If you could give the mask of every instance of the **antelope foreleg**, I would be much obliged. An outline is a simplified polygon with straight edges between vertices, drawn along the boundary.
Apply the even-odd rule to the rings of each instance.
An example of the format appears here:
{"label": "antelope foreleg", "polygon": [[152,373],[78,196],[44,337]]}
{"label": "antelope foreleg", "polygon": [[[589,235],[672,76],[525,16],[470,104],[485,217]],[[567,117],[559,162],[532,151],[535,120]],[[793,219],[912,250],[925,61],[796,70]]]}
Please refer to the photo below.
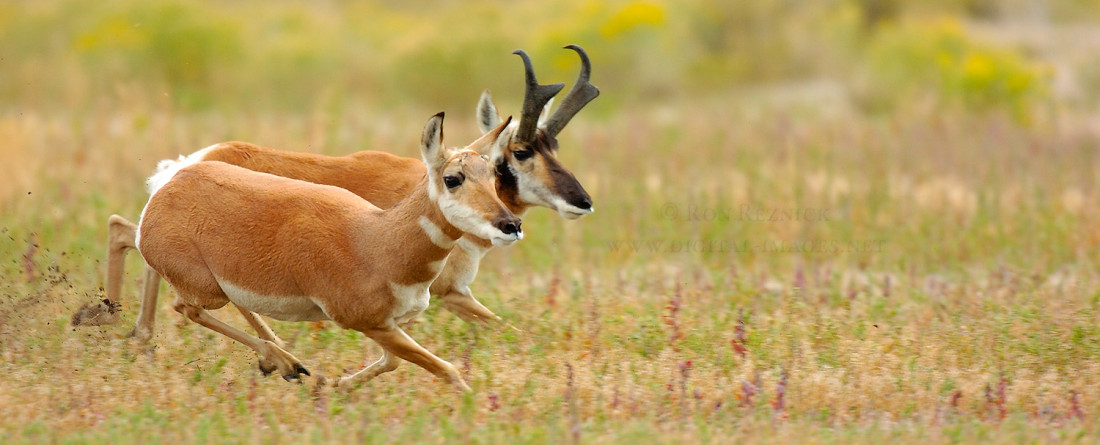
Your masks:
{"label": "antelope foreleg", "polygon": [[147,265],[145,268],[145,274],[142,298],[138,318],[133,329],[129,335],[141,342],[148,341],[152,336],[154,328],[156,316],[157,303],[161,278],[159,274],[153,269]]}
{"label": "antelope foreleg", "polygon": [[490,325],[494,322],[503,320],[475,299],[469,292],[464,293],[452,290],[440,297],[441,302],[446,309],[468,322],[483,325]]}
{"label": "antelope foreleg", "polygon": [[383,354],[381,358],[362,370],[352,375],[339,378],[336,383],[336,387],[342,387],[349,386],[358,382],[365,382],[383,373],[389,372],[397,369],[400,363],[400,359],[383,349]]}
{"label": "antelope foreleg", "polygon": [[[431,353],[416,342],[398,327],[394,326],[389,328],[363,330],[362,332],[377,343],[387,352],[405,360],[409,361],[446,380],[460,390],[468,392],[471,390],[454,366]],[[391,360],[384,355],[383,360]]]}

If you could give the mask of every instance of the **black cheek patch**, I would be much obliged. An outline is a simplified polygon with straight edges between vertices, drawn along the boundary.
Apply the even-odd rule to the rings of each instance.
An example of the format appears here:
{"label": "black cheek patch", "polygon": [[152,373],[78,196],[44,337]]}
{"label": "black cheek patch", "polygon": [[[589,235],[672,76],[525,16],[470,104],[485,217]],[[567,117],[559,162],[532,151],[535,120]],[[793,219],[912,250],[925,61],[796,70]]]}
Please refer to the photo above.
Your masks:
{"label": "black cheek patch", "polygon": [[501,158],[501,159],[496,166],[496,173],[502,189],[518,193],[518,183],[516,177],[508,166],[505,158]]}

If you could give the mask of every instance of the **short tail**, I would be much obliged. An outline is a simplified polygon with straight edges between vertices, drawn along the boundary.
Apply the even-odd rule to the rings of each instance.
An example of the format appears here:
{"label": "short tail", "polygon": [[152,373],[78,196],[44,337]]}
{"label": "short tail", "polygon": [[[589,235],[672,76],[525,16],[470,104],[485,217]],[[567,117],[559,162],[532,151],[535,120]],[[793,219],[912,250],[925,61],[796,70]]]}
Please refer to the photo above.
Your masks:
{"label": "short tail", "polygon": [[158,162],[155,173],[147,179],[146,186],[148,193],[152,195],[167,183],[182,169],[188,166],[202,161],[208,152],[218,146],[218,143],[186,156],[181,155],[175,160],[168,159]]}

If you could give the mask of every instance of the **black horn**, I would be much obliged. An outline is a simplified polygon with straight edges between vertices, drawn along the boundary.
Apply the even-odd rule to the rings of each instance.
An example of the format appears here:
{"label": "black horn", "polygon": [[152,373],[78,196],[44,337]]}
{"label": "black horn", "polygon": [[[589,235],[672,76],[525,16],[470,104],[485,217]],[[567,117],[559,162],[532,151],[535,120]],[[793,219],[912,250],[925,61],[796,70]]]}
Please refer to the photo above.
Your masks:
{"label": "black horn", "polygon": [[543,107],[564,87],[564,83],[559,83],[547,85],[538,85],[531,60],[523,50],[517,50],[512,53],[519,55],[523,60],[525,67],[526,89],[522,112],[516,137],[520,141],[529,143],[534,141],[538,123],[538,118]]}
{"label": "black horn", "polygon": [[589,82],[591,71],[591,64],[586,52],[579,45],[569,45],[564,48],[576,51],[580,56],[582,65],[577,81],[562,101],[559,107],[545,122],[544,131],[550,136],[555,136],[564,128],[574,115],[578,113],[586,104],[597,97],[600,92],[598,88]]}

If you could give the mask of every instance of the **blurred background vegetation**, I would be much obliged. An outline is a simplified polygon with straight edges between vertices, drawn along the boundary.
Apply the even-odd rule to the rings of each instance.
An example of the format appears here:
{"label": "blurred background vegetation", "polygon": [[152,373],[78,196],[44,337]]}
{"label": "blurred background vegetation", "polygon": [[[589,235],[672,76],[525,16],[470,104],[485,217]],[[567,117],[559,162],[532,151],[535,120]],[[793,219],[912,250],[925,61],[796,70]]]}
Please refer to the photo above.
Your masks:
{"label": "blurred background vegetation", "polygon": [[[1100,17],[1100,4],[1085,0],[1032,1],[1018,0],[833,0],[809,2],[782,0],[736,1],[684,0],[607,1],[572,0],[550,4],[532,1],[394,1],[238,2],[105,0],[90,7],[83,1],[0,2],[0,108],[81,109],[133,102],[191,110],[296,110],[365,104],[375,107],[468,108],[481,88],[521,86],[513,48],[523,48],[531,53],[545,82],[571,79],[576,66],[574,54],[558,49],[569,42],[583,45],[596,61],[595,79],[604,87],[605,97],[593,105],[605,114],[626,105],[647,105],[668,100],[714,98],[717,92],[780,84],[813,82],[819,88],[834,88],[861,109],[881,113],[909,104],[1007,110],[1021,118],[1051,97],[1051,52],[1081,50],[1084,41],[1069,49],[1054,41],[1054,25],[1088,24]],[[1100,91],[1100,73],[1094,56],[1070,61],[1088,72],[1072,80],[1076,101],[1094,104]],[[997,24],[1011,23],[1014,35],[996,36]]]}

